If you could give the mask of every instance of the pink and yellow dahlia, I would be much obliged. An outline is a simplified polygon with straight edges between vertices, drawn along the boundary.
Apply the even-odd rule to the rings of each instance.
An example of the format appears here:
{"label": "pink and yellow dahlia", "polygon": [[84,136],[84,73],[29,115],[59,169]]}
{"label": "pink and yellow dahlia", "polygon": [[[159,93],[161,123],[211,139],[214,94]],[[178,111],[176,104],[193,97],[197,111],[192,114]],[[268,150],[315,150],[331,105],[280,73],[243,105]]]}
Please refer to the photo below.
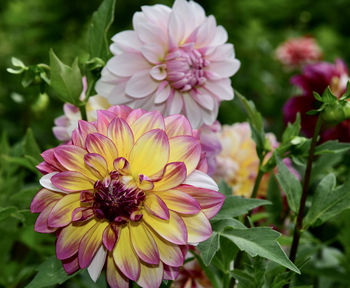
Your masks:
{"label": "pink and yellow dahlia", "polygon": [[186,245],[203,241],[210,237],[212,231],[209,219],[215,215],[223,204],[224,196],[218,192],[217,185],[207,174],[197,169],[200,162],[201,152],[200,143],[193,133],[189,121],[182,115],[173,115],[165,118],[157,111],[149,112],[139,109],[133,110],[125,106],[114,106],[105,111],[97,111],[97,121],[93,122],[79,121],[77,130],[73,130],[71,142],[46,151],[42,155],[44,161],[37,166],[44,175],[39,182],[43,187],[36,195],[31,205],[31,212],[40,214],[35,224],[35,230],[44,233],[56,232],[57,237],[56,248],[57,258],[61,260],[67,273],[73,273],[77,270],[87,268],[92,279],[96,281],[105,265],[107,281],[111,287],[129,287],[129,280],[135,281],[142,287],[158,287],[163,279],[174,279],[184,260],[184,252]]}
{"label": "pink and yellow dahlia", "polygon": [[181,113],[187,116],[193,128],[199,128],[202,123],[210,125],[216,120],[220,101],[232,99],[234,95],[230,79],[239,69],[240,63],[235,57],[233,45],[226,43],[228,38],[226,30],[221,26],[217,26],[215,18],[211,16],[206,17],[204,10],[200,5],[192,1],[176,0],[172,8],[163,5],[143,6],[142,11],[134,14],[133,21],[133,30],[120,32],[112,38],[114,43],[109,47],[114,55],[108,62],[102,72],[102,77],[97,83],[95,88],[99,95],[106,97],[111,104],[125,104],[133,108],[142,108],[148,110],[157,110],[166,115]]}

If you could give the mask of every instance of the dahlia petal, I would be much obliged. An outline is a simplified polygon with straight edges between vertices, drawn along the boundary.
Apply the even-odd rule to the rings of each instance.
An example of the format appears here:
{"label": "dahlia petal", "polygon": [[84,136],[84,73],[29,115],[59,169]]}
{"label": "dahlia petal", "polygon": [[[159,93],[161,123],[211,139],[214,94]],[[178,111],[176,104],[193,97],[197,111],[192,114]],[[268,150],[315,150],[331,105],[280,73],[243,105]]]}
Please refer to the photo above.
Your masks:
{"label": "dahlia petal", "polygon": [[164,171],[162,177],[159,181],[154,182],[153,192],[154,191],[163,191],[168,190],[177,186],[183,183],[183,182],[186,178],[187,174],[186,165],[182,162],[171,162],[173,163],[169,163],[164,167]]}
{"label": "dahlia petal", "polygon": [[157,192],[157,194],[164,202],[168,208],[169,209],[182,214],[191,215],[196,214],[201,211],[201,207],[198,201],[186,193],[179,190],[174,189],[172,190],[161,192]]}
{"label": "dahlia petal", "polygon": [[31,212],[34,213],[39,213],[43,211],[50,203],[60,200],[64,195],[64,194],[54,192],[43,188],[37,193],[31,203],[30,208]]}
{"label": "dahlia petal", "polygon": [[155,241],[158,248],[160,260],[165,264],[178,267],[178,266],[182,266],[184,261],[184,257],[181,250],[178,246],[171,243],[167,241],[162,237],[161,237],[154,232],[153,233],[152,229],[149,230],[152,235],[152,236]]}
{"label": "dahlia petal", "polygon": [[151,111],[153,112],[148,112],[144,114],[136,120],[135,121],[134,123],[130,124],[130,126],[134,134],[135,140],[136,141],[142,135],[151,130],[155,129],[159,129],[164,130],[165,126],[164,119],[161,113],[157,111]]}
{"label": "dahlia petal", "polygon": [[186,227],[183,221],[180,216],[175,213],[176,212],[169,211],[170,216],[168,220],[164,220],[154,216],[145,209],[143,215],[143,220],[159,235],[170,242],[175,244],[182,245],[187,245],[187,232]]}
{"label": "dahlia petal", "polygon": [[[129,161],[132,172],[135,178],[142,174],[149,176],[149,177],[158,172],[162,169],[168,161],[169,157],[169,142],[167,136],[163,130],[158,129],[154,129],[142,135],[136,142],[130,154],[130,161]],[[157,153],[153,152],[157,151]]]}
{"label": "dahlia petal", "polygon": [[[96,127],[91,123],[83,120],[79,120],[78,123],[78,129],[75,131],[78,131],[78,135],[80,139],[80,142],[83,148],[84,148],[84,144],[87,136],[88,135],[92,133],[96,133],[97,131]],[[74,146],[75,145],[79,145],[78,144],[73,141]]]}
{"label": "dahlia petal", "polygon": [[144,205],[147,211],[151,214],[161,219],[168,220],[170,216],[169,211],[166,205],[157,195],[149,193],[147,196],[145,202],[144,200]]}
{"label": "dahlia petal", "polygon": [[56,170],[54,167],[47,163],[43,161],[44,162],[39,163],[36,167],[39,171],[41,173],[45,175],[46,174],[52,173],[53,172],[57,172],[57,168]]}
{"label": "dahlia petal", "polygon": [[117,117],[117,115],[111,111],[105,110],[98,110],[97,113],[97,127],[98,133],[99,133],[105,136],[107,135],[107,130],[109,125],[111,121]]}
{"label": "dahlia petal", "polygon": [[52,128],[53,133],[56,138],[61,141],[68,141],[70,139],[70,135],[69,135],[67,127],[57,127],[57,126]]}
{"label": "dahlia petal", "polygon": [[115,227],[115,228],[110,225],[106,227],[104,232],[103,233],[103,243],[105,247],[106,247],[108,251],[112,251],[118,239],[119,232],[119,228]]}
{"label": "dahlia petal", "polygon": [[67,274],[72,274],[79,270],[79,267],[78,258],[76,255],[72,257],[67,259],[62,260],[62,265],[64,269]]}
{"label": "dahlia petal", "polygon": [[170,15],[169,18],[168,30],[169,46],[170,49],[177,47],[178,47],[179,43],[184,39],[184,26],[182,22],[181,24],[181,19],[177,13],[173,10]]}
{"label": "dahlia petal", "polygon": [[164,119],[165,123],[165,130],[169,138],[176,136],[185,135],[193,136],[192,135],[192,129],[191,125],[187,119],[187,118],[182,115],[178,114],[174,114],[174,115],[169,116]]}
{"label": "dahlia petal", "polygon": [[199,140],[191,136],[177,136],[169,139],[170,150],[169,162],[183,162],[186,166],[187,171],[187,175],[191,174],[199,163],[201,151]]}
{"label": "dahlia petal", "polygon": [[72,220],[72,214],[75,209],[79,207],[80,207],[80,194],[78,193],[73,193],[71,194],[65,195],[64,197],[57,202],[51,211],[48,218],[48,225],[51,227],[63,227],[68,225]]}
{"label": "dahlia petal", "polygon": [[[189,2],[182,0],[178,0],[174,2],[172,9],[172,13],[176,14],[180,23],[181,28],[177,27],[174,28],[179,29],[183,30],[182,31],[183,39],[186,39],[196,27],[196,18],[192,15],[196,12],[194,11],[193,11],[192,7]],[[173,24],[175,22],[170,22],[172,18],[169,18],[169,26]],[[178,34],[179,34],[177,30],[176,32]],[[183,24],[186,23],[186,25]]]}
{"label": "dahlia petal", "polygon": [[150,43],[148,44],[139,46],[141,47],[141,52],[146,59],[151,63],[156,64],[160,63],[164,55],[164,49],[162,46],[155,43]]}
{"label": "dahlia petal", "polygon": [[99,155],[101,154],[93,153],[87,153],[89,154],[85,154],[84,159],[85,163],[90,167],[92,172],[95,173],[96,177],[103,178],[107,175],[108,172],[107,167],[107,163],[103,156]]}
{"label": "dahlia petal", "polygon": [[[176,90],[171,98],[171,95],[169,98],[168,109],[168,113],[169,115],[181,113],[184,103],[183,96]],[[186,94],[185,97],[187,96]]]}
{"label": "dahlia petal", "polygon": [[230,60],[220,61],[214,62],[210,62],[209,67],[208,69],[213,73],[215,73],[218,77],[223,78],[230,77],[234,75],[238,70],[240,67],[240,63],[237,59],[234,59]]}
{"label": "dahlia petal", "polygon": [[114,74],[118,76],[126,77],[131,76],[140,71],[151,68],[151,66],[141,54],[135,53],[125,53],[121,56],[115,56],[110,59],[107,63],[108,69]]}
{"label": "dahlia petal", "polygon": [[133,110],[128,116],[127,115],[126,121],[130,127],[138,118],[139,118],[146,113],[147,113],[147,111],[143,109],[139,109],[141,108]]}
{"label": "dahlia petal", "polygon": [[225,79],[221,79],[217,81],[207,81],[205,85],[205,89],[209,90],[212,93],[218,98],[216,99],[225,100],[232,100],[234,96],[234,92],[232,86],[231,87],[231,82],[229,78]]}
{"label": "dahlia petal", "polygon": [[168,99],[171,92],[171,88],[169,84],[165,81],[162,82],[163,83],[165,82],[165,86],[163,87],[161,87],[160,85],[155,94],[154,102],[155,104],[159,104],[164,102]]}
{"label": "dahlia petal", "polygon": [[37,232],[42,233],[51,233],[57,230],[57,228],[48,226],[48,217],[52,209],[56,203],[56,201],[55,201],[51,203],[41,211],[40,215],[37,218],[34,226],[34,230]]}
{"label": "dahlia petal", "polygon": [[214,106],[214,101],[215,101],[212,95],[203,89],[198,89],[198,91],[196,92],[190,93],[192,97],[199,105],[208,110],[213,110]]}
{"label": "dahlia petal", "polygon": [[206,18],[202,25],[199,26],[197,31],[196,38],[196,44],[198,47],[202,47],[209,46],[211,41],[215,37],[216,33],[216,22],[215,18],[211,15],[210,16]]}
{"label": "dahlia petal", "polygon": [[117,148],[119,157],[129,158],[129,154],[134,144],[134,136],[132,131],[126,121],[120,118],[116,118],[109,124],[108,129],[108,136],[113,142]]}
{"label": "dahlia petal", "polygon": [[139,278],[140,274],[140,264],[139,260],[134,251],[131,242],[129,228],[127,225],[120,230],[118,241],[113,251],[113,257],[116,265],[124,275],[130,279],[135,281]]}
{"label": "dahlia petal", "polygon": [[113,164],[114,160],[118,157],[118,152],[116,147],[112,141],[112,140],[107,137],[103,135],[98,133],[93,133],[95,134],[89,134],[86,139],[85,146],[86,144],[86,149],[91,153],[95,153],[99,154],[104,157],[107,163],[108,168],[109,172],[113,170]]}
{"label": "dahlia petal", "polygon": [[125,52],[129,52],[134,53],[139,51],[137,47],[142,47],[142,43],[139,39],[135,31],[127,30],[128,31],[123,31],[118,33],[112,37],[112,41],[114,42],[110,47],[111,50],[114,55],[119,54],[117,50],[114,48],[119,48]]}
{"label": "dahlia petal", "polygon": [[139,175],[139,182],[137,184],[140,189],[144,191],[148,191],[153,189],[154,187],[154,185],[152,181],[150,181],[148,177],[144,175]]}
{"label": "dahlia petal", "polygon": [[150,264],[141,263],[140,276],[137,282],[137,284],[144,288],[157,288],[161,285],[163,277],[163,265],[160,261],[158,265],[148,265]]}
{"label": "dahlia petal", "polygon": [[228,40],[228,36],[227,32],[223,26],[220,25],[216,27],[216,31],[215,36],[211,43],[210,42],[210,46],[217,46],[222,45]]}
{"label": "dahlia petal", "polygon": [[186,96],[185,94],[183,98],[184,102],[185,110],[186,115],[192,126],[195,129],[199,128],[199,127],[202,123],[202,110],[198,105],[192,98],[188,93]]}
{"label": "dahlia petal", "polygon": [[78,255],[79,261],[79,265],[81,269],[88,267],[92,260],[94,256],[101,246],[103,250],[102,243],[102,239],[103,233],[106,227],[109,225],[108,222],[97,222],[83,237],[81,240],[79,247]]}
{"label": "dahlia petal", "polygon": [[129,288],[129,281],[119,270],[115,264],[112,254],[109,253],[107,259],[106,277],[108,284],[111,288]]}
{"label": "dahlia petal", "polygon": [[178,277],[179,273],[179,267],[174,267],[166,265],[162,265],[164,266],[164,276],[163,274],[164,280],[174,280]]}
{"label": "dahlia petal", "polygon": [[104,266],[105,265],[107,253],[103,246],[104,245],[101,245],[91,262],[87,269],[88,272],[91,278],[95,283],[99,277]]}
{"label": "dahlia petal", "polygon": [[149,70],[140,71],[139,69],[140,72],[136,72],[128,81],[126,85],[126,91],[125,89],[126,94],[132,97],[137,99],[145,97],[151,94],[152,93],[156,90],[158,86],[158,82],[157,82],[150,77]]}
{"label": "dahlia petal", "polygon": [[206,58],[210,61],[224,61],[228,59],[234,59],[235,57],[234,48],[232,44],[228,43],[227,44],[221,45],[217,47],[210,49],[207,50]]}
{"label": "dahlia petal", "polygon": [[123,105],[119,105],[117,106],[113,106],[108,109],[108,111],[112,112],[118,117],[122,119],[126,119],[131,112],[133,111],[130,107]]}
{"label": "dahlia petal", "polygon": [[155,265],[159,264],[160,259],[158,250],[155,242],[152,236],[148,231],[142,222],[140,223],[129,223],[130,236],[131,240],[134,250],[140,259],[146,263]]}
{"label": "dahlia petal", "polygon": [[58,235],[56,245],[56,254],[57,258],[61,260],[69,258],[78,252],[79,244],[81,240],[91,227],[95,225],[98,222],[92,218],[90,221],[82,223],[72,223],[62,229]]}
{"label": "dahlia petal", "polygon": [[65,171],[63,172],[59,172],[52,176],[51,180],[52,184],[58,188],[63,190],[65,193],[69,192],[73,192],[85,190],[93,189],[94,182],[82,174],[78,172],[70,171]]}
{"label": "dahlia petal", "polygon": [[[94,213],[92,208],[90,207],[77,207],[72,213],[72,222],[77,222],[86,221],[94,217]],[[81,199],[81,193],[80,195],[80,201]]]}
{"label": "dahlia petal", "polygon": [[58,174],[58,172],[53,172],[42,176],[39,181],[40,185],[49,190],[57,192],[64,193],[66,194],[67,192],[60,189],[54,185],[53,184],[51,180],[54,175]]}
{"label": "dahlia petal", "polygon": [[167,77],[166,66],[165,64],[161,64],[154,66],[149,72],[151,76],[154,80],[161,81],[165,79]]}
{"label": "dahlia petal", "polygon": [[206,216],[209,220],[210,219],[216,215],[221,208],[224,202],[225,198],[225,196],[219,192],[211,190],[195,187],[187,185],[182,185],[177,188],[177,189],[184,192],[188,194],[198,201],[202,210],[202,211]]}
{"label": "dahlia petal", "polygon": [[55,171],[62,171],[66,170],[56,159],[54,154],[55,148],[52,148],[47,150],[42,153],[41,154],[41,155],[45,162],[49,164],[50,165],[55,168]]}
{"label": "dahlia petal", "polygon": [[197,170],[196,170],[189,174],[187,178],[184,182],[183,184],[187,184],[195,187],[208,189],[211,190],[218,191],[218,187],[215,181],[209,176],[205,173],[201,171]]}
{"label": "dahlia petal", "polygon": [[188,234],[188,242],[194,244],[194,243],[198,243],[206,240],[211,236],[212,232],[211,224],[204,214],[204,213],[200,212],[196,215],[182,216],[182,220],[183,220],[186,226]]}
{"label": "dahlia petal", "polygon": [[72,145],[62,145],[57,147],[56,147],[54,151],[54,154],[56,158],[63,167],[70,171],[74,171],[79,172],[83,174],[89,178],[93,180],[97,180],[97,179],[89,169],[85,166],[84,157],[87,152],[86,150],[80,147]]}
{"label": "dahlia petal", "polygon": [[213,125],[213,124],[216,120],[218,113],[218,109],[219,103],[218,101],[214,101],[214,106],[212,111],[206,110],[208,109],[203,109],[202,112],[202,117],[204,124],[208,125],[209,126]]}

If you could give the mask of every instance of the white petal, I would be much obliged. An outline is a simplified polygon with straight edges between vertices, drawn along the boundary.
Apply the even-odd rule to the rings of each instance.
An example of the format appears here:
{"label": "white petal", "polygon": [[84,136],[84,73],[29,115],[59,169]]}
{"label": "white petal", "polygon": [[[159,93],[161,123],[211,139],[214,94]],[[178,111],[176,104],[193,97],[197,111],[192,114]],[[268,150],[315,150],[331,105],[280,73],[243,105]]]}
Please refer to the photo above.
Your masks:
{"label": "white petal", "polygon": [[191,124],[193,128],[193,129],[197,129],[202,123],[202,110],[198,105],[192,98],[192,96],[188,94],[184,94],[183,96],[185,109],[186,115]]}
{"label": "white petal", "polygon": [[166,65],[164,64],[160,64],[162,65],[157,65],[153,67],[150,71],[150,74],[152,78],[158,81],[164,80],[167,76]]}
{"label": "white petal", "polygon": [[[171,100],[169,98],[168,109],[168,114],[171,115],[180,113],[183,107],[183,98],[181,93],[175,90],[174,96],[173,96]],[[192,97],[190,96],[188,95],[188,97]]]}
{"label": "white petal", "polygon": [[178,15],[178,14],[173,11],[172,11],[169,18],[168,35],[169,39],[169,43],[170,49],[173,47],[177,47],[179,43],[183,41],[185,35],[184,26],[182,22],[181,23],[181,19]]}
{"label": "white petal", "polygon": [[192,96],[195,101],[204,108],[211,111],[214,107],[214,102],[218,100],[214,99],[213,95],[207,91],[203,89],[198,89],[198,93],[196,92],[191,93]]}
{"label": "white petal", "polygon": [[230,77],[235,74],[238,70],[240,66],[240,62],[236,59],[228,61],[225,61],[211,62],[209,66],[208,70],[213,73],[219,77],[223,78]]}
{"label": "white petal", "polygon": [[215,181],[209,176],[205,173],[199,170],[195,170],[187,177],[183,184],[185,184],[200,188],[208,189],[211,190],[218,191],[219,189]]}
{"label": "white petal", "polygon": [[113,36],[112,41],[114,42],[110,47],[111,52],[115,55],[120,54],[120,52],[118,51],[131,52],[139,52],[139,47],[141,47],[143,43],[139,40],[135,31],[128,30],[126,31],[120,32]]}
{"label": "white petal", "polygon": [[51,179],[55,174],[60,173],[58,172],[53,172],[42,176],[39,181],[40,185],[49,190],[55,191],[57,192],[64,193],[68,193],[58,188],[52,184]]}
{"label": "white petal", "polygon": [[156,64],[160,63],[160,62],[164,56],[164,49],[163,47],[159,45],[154,43],[149,43],[151,44],[144,45],[141,49],[141,51],[144,57],[150,62],[154,64]]}
{"label": "white petal", "polygon": [[145,43],[155,43],[161,46],[165,46],[167,37],[166,33],[167,32],[162,30],[159,26],[149,21],[148,20],[145,15],[141,12],[136,12],[133,17],[133,26],[140,40],[144,42]]}
{"label": "white petal", "polygon": [[210,44],[212,46],[216,46],[224,44],[228,39],[228,35],[226,30],[221,26],[217,26],[216,28],[216,32],[215,36],[213,40]]}
{"label": "white petal", "polygon": [[206,59],[208,59],[210,61],[223,61],[231,59],[232,61],[235,57],[235,54],[233,45],[229,43],[227,44],[221,45],[215,48],[209,49],[207,50],[206,55]]}
{"label": "white petal", "polygon": [[134,75],[135,73],[146,69],[150,69],[151,66],[141,54],[129,53],[124,53],[121,55],[115,56],[110,59],[107,63],[107,67],[113,74],[126,77]]}
{"label": "white petal", "polygon": [[126,94],[134,98],[141,98],[145,97],[149,95],[155,91],[159,84],[159,83],[152,79],[150,75],[148,70],[144,71],[142,71],[137,73],[133,75],[127,83],[126,88]]}
{"label": "white petal", "polygon": [[215,101],[213,110],[209,110],[205,109],[202,110],[202,116],[204,124],[209,125],[209,126],[213,124],[217,118],[218,112],[219,101]]}
{"label": "white petal", "polygon": [[167,100],[171,92],[171,88],[170,85],[167,84],[163,89],[158,89],[156,93],[155,94],[155,101],[153,101],[157,104],[162,103]]}
{"label": "white petal", "polygon": [[216,23],[215,19],[211,14],[201,26],[199,26],[197,33],[197,37],[196,46],[199,47],[203,47],[207,46],[214,37],[215,37],[216,33]]}
{"label": "white petal", "polygon": [[87,269],[90,276],[93,281],[96,282],[100,275],[105,263],[106,259],[107,252],[106,252],[105,248],[101,245]]}
{"label": "white petal", "polygon": [[234,92],[232,87],[231,85],[231,81],[229,78],[225,78],[217,81],[207,81],[205,84],[204,88],[208,90],[215,95],[216,95],[217,99],[224,100],[232,100],[234,96]]}

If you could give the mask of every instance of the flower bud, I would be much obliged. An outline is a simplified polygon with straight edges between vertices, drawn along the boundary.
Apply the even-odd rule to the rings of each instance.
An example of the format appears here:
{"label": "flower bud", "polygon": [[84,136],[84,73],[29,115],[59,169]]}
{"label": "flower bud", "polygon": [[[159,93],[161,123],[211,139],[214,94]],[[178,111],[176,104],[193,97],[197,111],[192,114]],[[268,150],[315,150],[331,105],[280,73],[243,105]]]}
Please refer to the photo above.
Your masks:
{"label": "flower bud", "polygon": [[339,103],[332,105],[328,106],[322,111],[321,116],[325,122],[332,124],[337,124],[349,118],[350,118],[350,102],[346,102],[343,106]]}

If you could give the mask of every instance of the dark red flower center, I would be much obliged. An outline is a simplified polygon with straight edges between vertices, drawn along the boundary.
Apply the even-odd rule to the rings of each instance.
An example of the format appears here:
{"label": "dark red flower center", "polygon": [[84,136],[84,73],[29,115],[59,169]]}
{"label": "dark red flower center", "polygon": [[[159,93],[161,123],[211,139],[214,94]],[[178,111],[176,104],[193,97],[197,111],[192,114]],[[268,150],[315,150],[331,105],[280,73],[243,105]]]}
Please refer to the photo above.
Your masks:
{"label": "dark red flower center", "polygon": [[130,220],[133,221],[138,221],[143,217],[139,210],[140,206],[145,199],[145,192],[136,187],[129,187],[122,182],[118,172],[111,172],[111,174],[102,181],[98,180],[95,184],[95,188],[93,208],[95,216],[101,219],[106,219],[119,225],[126,223]]}

